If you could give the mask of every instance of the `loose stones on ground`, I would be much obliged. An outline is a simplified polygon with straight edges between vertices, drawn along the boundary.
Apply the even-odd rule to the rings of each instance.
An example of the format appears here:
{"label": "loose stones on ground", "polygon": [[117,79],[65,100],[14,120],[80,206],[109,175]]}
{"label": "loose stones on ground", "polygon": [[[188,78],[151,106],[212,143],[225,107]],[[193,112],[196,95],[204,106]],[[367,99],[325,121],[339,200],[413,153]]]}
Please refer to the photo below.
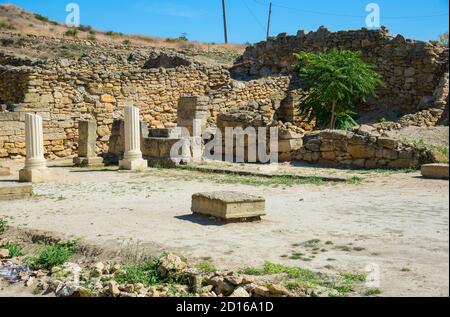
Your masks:
{"label": "loose stones on ground", "polygon": [[191,209],[193,213],[212,217],[228,222],[243,221],[260,220],[262,216],[266,216],[265,207],[265,199],[262,197],[236,192],[212,192],[210,193],[198,193],[193,195],[192,200],[192,207]]}

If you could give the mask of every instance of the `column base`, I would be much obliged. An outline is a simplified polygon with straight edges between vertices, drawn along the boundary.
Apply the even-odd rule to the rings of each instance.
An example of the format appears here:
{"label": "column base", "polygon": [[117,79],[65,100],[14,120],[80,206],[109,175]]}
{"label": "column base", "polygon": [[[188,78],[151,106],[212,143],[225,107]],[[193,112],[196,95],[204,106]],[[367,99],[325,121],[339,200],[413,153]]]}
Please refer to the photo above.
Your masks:
{"label": "column base", "polygon": [[145,160],[141,159],[137,159],[131,160],[126,159],[119,161],[119,168],[123,170],[140,171],[146,170],[148,167],[148,162]]}
{"label": "column base", "polygon": [[104,165],[104,161],[102,157],[75,157],[73,160],[74,165],[77,167],[103,167]]}
{"label": "column base", "polygon": [[31,182],[35,183],[44,182],[49,180],[52,179],[52,173],[47,168],[37,169],[26,169],[26,168],[19,171],[19,181],[22,182]]}
{"label": "column base", "polygon": [[9,168],[5,167],[0,167],[0,177],[5,176],[9,176],[11,175],[10,170]]}

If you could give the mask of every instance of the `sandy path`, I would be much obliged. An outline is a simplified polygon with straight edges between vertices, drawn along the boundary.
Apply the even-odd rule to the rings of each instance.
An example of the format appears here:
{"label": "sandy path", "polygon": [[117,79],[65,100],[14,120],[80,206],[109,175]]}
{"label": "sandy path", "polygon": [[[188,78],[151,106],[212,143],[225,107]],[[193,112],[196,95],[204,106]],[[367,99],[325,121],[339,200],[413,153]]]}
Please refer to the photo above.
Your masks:
{"label": "sandy path", "polygon": [[[323,270],[326,264],[338,269],[363,271],[369,265],[374,264],[380,267],[381,289],[384,296],[430,295],[449,296],[449,183],[445,181],[421,179],[415,174],[378,175],[359,185],[302,185],[284,188],[233,185],[132,173],[104,172],[75,172],[68,168],[54,168],[60,178],[52,183],[34,185],[34,192],[39,196],[29,200],[2,202],[0,206],[0,217],[9,217],[11,224],[18,227],[58,232],[98,244],[126,244],[127,239],[140,240],[146,248],[156,251],[171,250],[192,258],[211,257],[216,266],[235,269],[250,266],[260,266],[265,260]],[[194,192],[216,190],[235,190],[264,195],[267,200],[268,216],[260,223],[235,224],[223,225],[190,215],[190,197]],[[327,252],[317,254],[311,262],[286,259],[281,255],[291,255],[293,251],[311,252],[299,246],[292,246],[312,239],[334,242],[334,246],[326,246]],[[335,249],[337,245],[365,249],[351,252]]]}

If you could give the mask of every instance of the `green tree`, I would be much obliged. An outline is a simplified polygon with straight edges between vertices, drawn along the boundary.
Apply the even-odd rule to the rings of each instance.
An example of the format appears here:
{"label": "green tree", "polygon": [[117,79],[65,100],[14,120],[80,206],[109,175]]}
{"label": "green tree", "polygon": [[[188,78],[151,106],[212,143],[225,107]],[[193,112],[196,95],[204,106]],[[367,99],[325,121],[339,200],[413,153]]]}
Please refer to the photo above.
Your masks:
{"label": "green tree", "polygon": [[439,41],[441,44],[448,45],[449,43],[449,33],[447,32],[443,33],[445,34],[440,35],[440,37]]}
{"label": "green tree", "polygon": [[303,86],[304,96],[300,105],[300,114],[306,118],[311,122],[315,120],[318,127],[322,128],[326,127],[343,129],[356,125],[354,118],[356,114],[353,110],[356,102],[365,102],[368,96],[376,96],[375,90],[378,85],[383,85],[382,77],[373,70],[373,66],[363,62],[360,58],[361,53],[356,51],[349,51],[345,50],[339,51],[334,49],[328,52],[317,54],[313,53],[301,52],[295,55],[298,61],[295,67],[298,71]]}

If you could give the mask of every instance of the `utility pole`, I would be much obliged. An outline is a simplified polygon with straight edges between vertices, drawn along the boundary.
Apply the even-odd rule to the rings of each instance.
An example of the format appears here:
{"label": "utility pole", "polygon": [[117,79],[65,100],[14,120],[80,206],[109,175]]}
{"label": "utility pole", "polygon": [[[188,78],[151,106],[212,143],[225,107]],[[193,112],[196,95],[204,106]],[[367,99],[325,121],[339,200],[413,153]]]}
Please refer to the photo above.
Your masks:
{"label": "utility pole", "polygon": [[269,11],[268,21],[267,30],[267,40],[269,39],[270,35],[270,26],[271,22],[272,8],[272,2],[270,2]]}
{"label": "utility pole", "polygon": [[223,15],[224,29],[224,34],[225,44],[229,43],[228,42],[227,24],[226,13],[226,7],[225,0],[222,0]]}

